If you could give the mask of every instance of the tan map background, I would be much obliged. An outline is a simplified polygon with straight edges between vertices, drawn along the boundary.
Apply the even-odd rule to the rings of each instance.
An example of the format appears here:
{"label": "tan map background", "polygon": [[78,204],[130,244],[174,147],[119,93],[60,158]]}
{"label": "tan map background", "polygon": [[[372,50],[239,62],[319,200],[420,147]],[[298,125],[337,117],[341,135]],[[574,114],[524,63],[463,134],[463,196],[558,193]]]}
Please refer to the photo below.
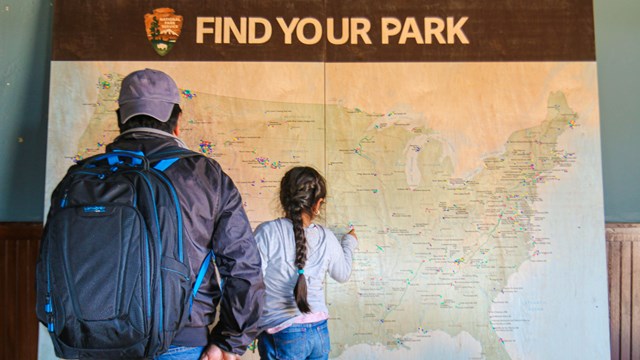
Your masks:
{"label": "tan map background", "polygon": [[[332,357],[347,359],[547,359],[552,358],[601,359],[609,353],[606,275],[596,65],[591,62],[348,64],[297,63],[215,63],[53,62],[47,169],[47,195],[74,160],[99,152],[117,133],[114,113],[120,79],[131,71],[145,66],[169,72],[183,91],[184,124],[182,136],[190,147],[215,158],[237,183],[253,226],[278,215],[276,195],[279,180],[288,167],[298,164],[313,165],[326,175],[330,193],[323,222],[339,234],[354,225],[361,240],[351,280],[346,284],[327,283],[327,294],[331,315]],[[48,341],[41,341],[40,358],[53,357]],[[258,358],[250,352],[244,358]]]}

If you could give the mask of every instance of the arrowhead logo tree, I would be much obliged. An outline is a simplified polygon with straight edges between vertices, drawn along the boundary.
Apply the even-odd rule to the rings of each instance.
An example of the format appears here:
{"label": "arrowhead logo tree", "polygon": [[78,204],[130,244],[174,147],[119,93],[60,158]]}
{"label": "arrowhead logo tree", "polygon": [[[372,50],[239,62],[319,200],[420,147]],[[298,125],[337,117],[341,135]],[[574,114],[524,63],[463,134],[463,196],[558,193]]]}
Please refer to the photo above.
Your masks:
{"label": "arrowhead logo tree", "polygon": [[183,22],[183,16],[175,14],[175,10],[170,8],[157,8],[159,9],[154,9],[152,14],[145,14],[144,18],[147,37],[155,51],[160,55],[164,56],[169,53],[179,37],[180,36]]}

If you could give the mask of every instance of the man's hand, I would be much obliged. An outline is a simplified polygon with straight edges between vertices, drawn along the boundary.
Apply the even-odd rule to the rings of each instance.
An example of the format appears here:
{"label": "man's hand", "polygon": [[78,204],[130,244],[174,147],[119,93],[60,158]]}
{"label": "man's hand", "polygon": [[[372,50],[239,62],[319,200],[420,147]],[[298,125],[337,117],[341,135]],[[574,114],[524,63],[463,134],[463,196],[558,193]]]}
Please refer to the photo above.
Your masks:
{"label": "man's hand", "polygon": [[211,344],[206,347],[203,353],[200,358],[200,360],[240,360],[240,357],[236,354],[225,352],[215,345]]}

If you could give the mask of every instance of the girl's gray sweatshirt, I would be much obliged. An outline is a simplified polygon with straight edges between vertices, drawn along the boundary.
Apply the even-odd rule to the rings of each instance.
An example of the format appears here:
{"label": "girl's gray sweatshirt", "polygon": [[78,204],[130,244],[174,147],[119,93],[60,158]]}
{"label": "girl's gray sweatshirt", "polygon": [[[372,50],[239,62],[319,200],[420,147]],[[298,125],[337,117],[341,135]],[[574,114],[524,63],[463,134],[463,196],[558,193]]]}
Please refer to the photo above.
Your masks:
{"label": "girl's gray sweatshirt", "polygon": [[[262,315],[258,323],[259,330],[264,330],[295,321],[296,317],[302,315],[296,305],[293,292],[298,276],[298,272],[295,263],[295,240],[292,222],[286,218],[280,218],[260,224],[253,233],[257,242],[262,261],[262,271],[266,288],[266,293]],[[351,275],[353,253],[357,246],[357,240],[353,235],[345,234],[340,242],[332,231],[316,224],[312,224],[304,230],[308,246],[306,263],[304,269],[308,290],[307,299],[313,313],[323,312],[328,313],[324,293],[324,282],[326,273],[335,280],[342,283],[347,281]]]}

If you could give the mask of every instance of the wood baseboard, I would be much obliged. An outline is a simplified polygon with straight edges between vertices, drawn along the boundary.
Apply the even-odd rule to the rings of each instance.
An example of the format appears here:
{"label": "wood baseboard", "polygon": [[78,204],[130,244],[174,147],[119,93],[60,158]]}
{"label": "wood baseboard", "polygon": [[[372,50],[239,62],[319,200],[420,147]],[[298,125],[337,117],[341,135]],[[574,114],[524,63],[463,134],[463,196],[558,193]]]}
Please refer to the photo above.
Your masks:
{"label": "wood baseboard", "polygon": [[3,323],[0,327],[0,359],[18,359],[33,360],[37,359],[38,343],[38,323],[35,313],[35,270],[42,230],[42,223],[0,223],[0,276],[0,310]]}
{"label": "wood baseboard", "polygon": [[606,227],[608,273],[611,351],[611,359],[615,360],[630,359],[640,359],[640,224],[618,223],[609,223]]}

